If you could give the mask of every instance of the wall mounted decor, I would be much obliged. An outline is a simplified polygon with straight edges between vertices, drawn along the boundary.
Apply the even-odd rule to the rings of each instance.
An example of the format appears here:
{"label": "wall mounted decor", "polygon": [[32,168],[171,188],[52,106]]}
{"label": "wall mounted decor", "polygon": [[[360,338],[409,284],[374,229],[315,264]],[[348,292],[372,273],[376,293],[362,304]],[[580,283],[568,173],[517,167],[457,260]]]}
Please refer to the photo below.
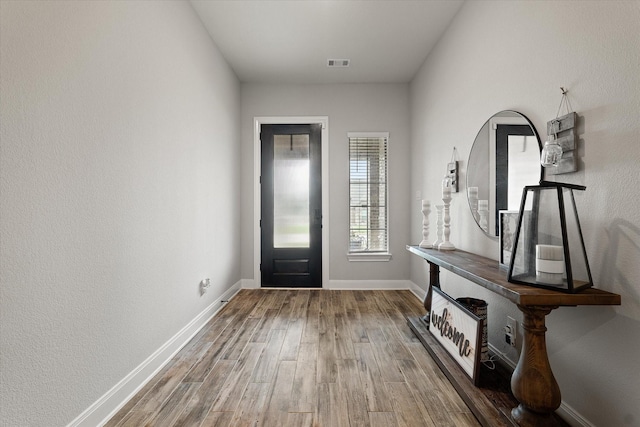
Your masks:
{"label": "wall mounted decor", "polygon": [[458,162],[456,158],[457,151],[455,147],[453,147],[452,157],[450,162],[447,165],[447,175],[451,180],[451,189],[452,193],[456,193],[459,191],[458,178]]}
{"label": "wall mounted decor", "polygon": [[[577,135],[575,129],[576,128],[577,116],[575,112],[571,112],[571,108],[567,94],[569,91],[561,86],[562,96],[556,117],[547,123],[547,132],[548,138],[544,145],[541,155],[541,163],[545,168],[549,175],[556,175],[578,171],[577,158],[575,151],[577,144]],[[559,116],[563,104],[566,108],[567,114],[563,116]]]}

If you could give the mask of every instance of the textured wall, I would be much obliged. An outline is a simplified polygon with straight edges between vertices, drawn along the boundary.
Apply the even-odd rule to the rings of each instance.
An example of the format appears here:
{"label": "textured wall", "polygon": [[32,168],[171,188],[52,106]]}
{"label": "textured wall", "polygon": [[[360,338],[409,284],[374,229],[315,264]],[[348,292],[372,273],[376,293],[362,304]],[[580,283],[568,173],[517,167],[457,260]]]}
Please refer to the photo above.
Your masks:
{"label": "textured wall", "polygon": [[[191,7],[185,2],[61,2],[2,1],[0,42],[1,140],[0,187],[1,194],[0,403],[1,424],[9,426],[53,426],[66,425],[136,367],[239,279],[239,83],[218,52]],[[197,285],[205,276],[211,278],[210,292],[201,298]]]}
{"label": "textured wall", "polygon": [[[467,158],[477,132],[492,114],[505,109],[517,110],[530,118],[543,139],[546,135],[546,122],[555,117],[560,99],[560,86],[568,87],[570,101],[579,118],[581,171],[555,177],[557,181],[586,185],[587,191],[576,196],[592,271],[597,287],[623,295],[621,307],[560,308],[547,317],[550,361],[569,411],[574,410],[585,425],[608,426],[640,426],[640,367],[637,356],[640,352],[640,191],[638,184],[640,123],[640,2],[577,2],[573,1],[531,2],[482,1],[466,3],[437,47],[430,55],[412,84],[412,191],[421,191],[434,200],[440,196],[439,183],[452,146],[459,148],[463,183]],[[455,276],[443,273],[444,288],[455,296],[469,295],[485,298],[489,303],[490,342],[515,360],[518,355],[504,344],[501,329],[505,324],[507,314],[522,318],[512,304]],[[498,243],[483,235],[471,218],[464,191],[454,197],[452,212],[452,241],[461,248],[498,259]],[[416,259],[411,262],[413,281],[424,286],[427,276],[424,262]],[[412,237],[420,232],[420,208],[415,200],[412,205]]]}
{"label": "textured wall", "polygon": [[[409,256],[405,249],[408,238],[409,213],[405,208],[409,203],[409,176],[406,169],[409,159],[409,84],[286,85],[242,84],[242,153],[243,171],[242,194],[243,211],[242,230],[242,278],[253,279],[253,200],[254,176],[253,154],[254,150],[253,121],[256,116],[329,116],[329,217],[323,220],[329,222],[330,257],[328,261],[330,266],[330,280],[407,280],[409,275]],[[348,249],[348,144],[347,135],[348,131],[390,131],[389,146],[389,163],[390,247],[394,258],[389,262],[349,262],[346,256]]]}

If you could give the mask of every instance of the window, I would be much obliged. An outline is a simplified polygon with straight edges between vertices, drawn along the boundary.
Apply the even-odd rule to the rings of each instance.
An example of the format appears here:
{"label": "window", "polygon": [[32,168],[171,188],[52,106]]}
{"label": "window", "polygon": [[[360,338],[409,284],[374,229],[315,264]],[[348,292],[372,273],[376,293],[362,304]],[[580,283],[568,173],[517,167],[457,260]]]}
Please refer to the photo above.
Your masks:
{"label": "window", "polygon": [[389,260],[388,231],[387,186],[387,155],[388,133],[349,133],[349,216],[350,220],[349,231],[349,260],[376,260],[375,255],[380,255],[379,260]]}

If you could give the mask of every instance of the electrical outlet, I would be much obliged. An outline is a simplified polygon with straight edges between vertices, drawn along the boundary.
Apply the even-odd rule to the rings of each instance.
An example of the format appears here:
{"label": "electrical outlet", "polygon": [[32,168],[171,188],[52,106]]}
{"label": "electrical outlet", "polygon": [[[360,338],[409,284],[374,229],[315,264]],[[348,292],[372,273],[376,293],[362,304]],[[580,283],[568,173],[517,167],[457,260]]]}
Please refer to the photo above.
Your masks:
{"label": "electrical outlet", "polygon": [[201,295],[204,295],[207,291],[210,285],[210,279],[208,278],[204,279],[200,282],[200,289]]}
{"label": "electrical outlet", "polygon": [[507,321],[506,325],[504,329],[505,331],[505,341],[514,348],[516,346],[517,328],[517,321],[511,317],[507,317]]}

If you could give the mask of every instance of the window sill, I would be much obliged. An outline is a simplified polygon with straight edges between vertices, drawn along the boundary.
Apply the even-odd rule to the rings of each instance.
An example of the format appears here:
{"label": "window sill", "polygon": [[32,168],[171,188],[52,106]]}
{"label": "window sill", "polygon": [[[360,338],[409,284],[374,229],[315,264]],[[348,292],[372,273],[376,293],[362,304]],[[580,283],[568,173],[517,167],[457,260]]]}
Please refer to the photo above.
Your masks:
{"label": "window sill", "polygon": [[386,262],[390,261],[392,257],[392,253],[348,253],[347,255],[349,262]]}

